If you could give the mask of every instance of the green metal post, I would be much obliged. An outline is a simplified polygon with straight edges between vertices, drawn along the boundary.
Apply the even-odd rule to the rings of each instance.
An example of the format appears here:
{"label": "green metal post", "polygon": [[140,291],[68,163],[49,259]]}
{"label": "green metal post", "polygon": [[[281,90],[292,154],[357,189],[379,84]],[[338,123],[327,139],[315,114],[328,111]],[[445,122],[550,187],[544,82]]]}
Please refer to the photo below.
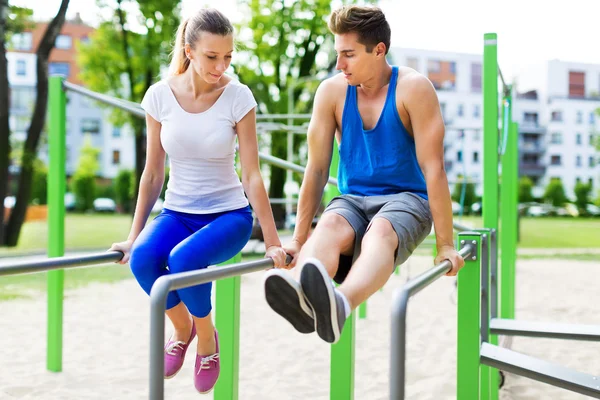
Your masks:
{"label": "green metal post", "polygon": [[[237,400],[239,393],[239,353],[240,331],[240,305],[241,277],[238,276],[216,281],[216,297],[215,314],[216,327],[219,334],[219,338],[221,366],[220,376],[215,387],[214,400]],[[238,263],[242,260],[241,253],[238,253],[235,257],[219,265],[224,265]]]}
{"label": "green metal post", "polygon": [[[484,34],[483,88],[483,111],[484,149],[483,153],[484,175],[482,207],[483,207],[483,224],[485,228],[498,230],[499,209],[498,200],[499,196],[498,151],[499,140],[498,135],[498,73],[497,50],[497,35],[493,33]],[[492,386],[497,387],[498,374],[495,369],[484,366],[481,374],[491,374],[491,379],[487,380]],[[482,387],[485,393],[489,393],[490,388]],[[498,398],[496,393],[492,400]],[[502,278],[499,283],[502,284]]]}
{"label": "green metal post", "polygon": [[[354,371],[355,349],[355,312],[353,312],[346,321],[339,341],[331,347],[330,386],[330,399],[335,400],[352,400],[354,397]],[[331,164],[330,165],[330,176],[337,176],[339,161],[339,153],[337,141],[334,141]],[[324,196],[324,200],[327,204],[336,196],[340,194],[339,189],[331,185],[327,185]],[[359,314],[366,316],[366,302],[359,306]]]}
{"label": "green metal post", "polygon": [[[48,233],[47,253],[48,257],[59,257],[64,255],[64,225],[65,213],[64,200],[66,185],[65,163],[66,159],[66,96],[62,86],[63,77],[53,76],[49,80],[49,133],[48,138],[49,144],[48,201]],[[63,307],[64,270],[48,271],[47,276],[48,315],[47,322],[47,370],[59,373],[62,369]]]}
{"label": "green metal post", "polygon": [[459,233],[459,248],[469,243],[476,247],[476,254],[466,258],[464,268],[458,273],[458,300],[457,333],[457,400],[480,400],[480,353],[481,341],[480,332],[481,298],[480,294],[481,284],[480,253],[481,255],[481,233],[473,232]]}
{"label": "green metal post", "polygon": [[510,270],[510,281],[509,314],[509,318],[515,319],[515,300],[516,278],[517,243],[518,241],[518,216],[516,211],[518,208],[518,180],[519,176],[518,165],[518,133],[519,129],[517,123],[512,122],[506,151],[509,156],[506,163],[510,168],[510,175],[508,175],[511,195],[508,199],[510,210],[513,211],[509,214],[504,214],[504,219],[508,222],[507,226],[502,226],[509,231],[508,239],[511,246],[506,249],[507,253],[502,252],[509,255],[511,261],[509,266]]}

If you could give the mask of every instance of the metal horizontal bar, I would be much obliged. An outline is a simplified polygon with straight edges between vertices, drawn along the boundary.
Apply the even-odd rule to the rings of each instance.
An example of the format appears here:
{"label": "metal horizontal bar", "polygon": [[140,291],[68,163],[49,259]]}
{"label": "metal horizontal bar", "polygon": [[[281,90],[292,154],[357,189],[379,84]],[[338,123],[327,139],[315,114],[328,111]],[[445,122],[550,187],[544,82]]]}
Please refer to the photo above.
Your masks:
{"label": "metal horizontal bar", "polygon": [[259,121],[273,119],[310,119],[312,116],[312,114],[257,114],[257,120]]}
{"label": "metal horizontal bar", "polygon": [[119,251],[106,251],[108,252],[90,254],[81,256],[57,257],[17,263],[0,263],[0,276],[41,272],[58,269],[78,267],[90,265],[100,264],[118,261],[123,257],[123,253]]}
{"label": "metal horizontal bar", "polygon": [[453,225],[454,229],[458,232],[460,232],[471,231],[473,228],[454,222]]}
{"label": "metal horizontal bar", "polygon": [[[406,320],[408,303],[411,296],[419,292],[451,269],[451,264],[447,259],[432,268],[406,283],[402,288],[395,291],[392,306],[392,327],[390,381],[390,399],[404,399],[405,393],[405,371],[406,349]],[[468,257],[475,249],[474,245],[468,244],[458,252],[463,257]]]}
{"label": "metal horizontal bar", "polygon": [[65,90],[68,90],[82,95],[103,103],[123,110],[141,118],[145,118],[145,112],[139,104],[116,98],[104,94],[98,93],[66,81],[63,84]]}
{"label": "metal horizontal bar", "polygon": [[558,365],[487,343],[483,343],[481,347],[480,356],[481,363],[502,370],[578,393],[595,398],[600,398],[600,377],[583,373]]}
{"label": "metal horizontal bar", "polygon": [[[260,260],[215,267],[211,267],[197,271],[192,271],[181,273],[164,275],[157,279],[153,285],[150,294],[151,307],[150,314],[151,324],[150,347],[150,382],[149,399],[154,400],[164,400],[164,351],[163,353],[165,313],[167,295],[170,291],[226,278],[237,276],[270,268],[274,266],[272,258],[265,258]],[[291,262],[291,256],[287,255],[286,263]]]}
{"label": "metal horizontal bar", "polygon": [[524,321],[493,318],[490,322],[490,330],[492,334],[505,335],[535,337],[588,341],[600,341],[600,326],[594,325],[582,325]]}
{"label": "metal horizontal bar", "polygon": [[[306,168],[304,167],[270,155],[262,153],[259,153],[259,159],[268,163],[282,168],[291,170],[299,173],[304,175]],[[329,176],[328,183],[337,186],[337,179]]]}

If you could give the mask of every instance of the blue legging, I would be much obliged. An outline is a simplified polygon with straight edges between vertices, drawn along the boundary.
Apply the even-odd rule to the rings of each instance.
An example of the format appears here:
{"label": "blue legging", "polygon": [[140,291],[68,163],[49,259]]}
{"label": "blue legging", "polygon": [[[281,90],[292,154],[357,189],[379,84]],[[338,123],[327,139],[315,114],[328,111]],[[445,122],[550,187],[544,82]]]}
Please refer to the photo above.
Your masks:
{"label": "blue legging", "polygon": [[[131,270],[140,285],[148,295],[153,284],[162,275],[200,269],[226,261],[241,251],[250,238],[252,227],[252,214],[248,206],[238,210],[209,214],[191,214],[164,209],[151,223],[146,226],[136,240],[132,248],[130,262]],[[174,307],[182,301],[193,316],[200,318],[207,316],[211,310],[211,295],[212,283],[207,283],[171,292],[167,298],[166,309]]]}

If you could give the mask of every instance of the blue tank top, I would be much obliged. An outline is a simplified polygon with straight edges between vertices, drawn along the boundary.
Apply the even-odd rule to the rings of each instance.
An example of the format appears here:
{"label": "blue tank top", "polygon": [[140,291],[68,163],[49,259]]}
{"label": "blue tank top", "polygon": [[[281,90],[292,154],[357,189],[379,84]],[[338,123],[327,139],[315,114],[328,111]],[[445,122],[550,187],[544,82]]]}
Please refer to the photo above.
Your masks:
{"label": "blue tank top", "polygon": [[412,192],[427,200],[427,191],[424,177],[417,161],[414,139],[410,136],[398,115],[395,96],[398,73],[398,68],[393,66],[386,99],[382,112],[374,128],[370,130],[364,130],[362,119],[359,113],[357,101],[357,87],[348,85],[342,118],[341,139],[339,150],[338,185],[341,193],[368,196],[395,194],[403,192]]}

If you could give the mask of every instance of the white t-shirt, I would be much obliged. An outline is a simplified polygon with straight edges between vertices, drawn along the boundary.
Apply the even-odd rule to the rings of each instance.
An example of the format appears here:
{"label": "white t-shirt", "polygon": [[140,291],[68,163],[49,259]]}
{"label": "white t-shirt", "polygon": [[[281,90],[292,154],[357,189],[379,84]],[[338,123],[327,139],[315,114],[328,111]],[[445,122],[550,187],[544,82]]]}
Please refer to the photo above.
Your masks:
{"label": "white t-shirt", "polygon": [[214,213],[242,208],[248,205],[240,180],[235,169],[235,148],[236,136],[235,125],[257,104],[249,88],[245,85],[233,80],[227,84],[217,101],[206,111],[199,113],[190,113],[182,109],[166,80],[162,80],[149,87],[140,105],[148,114],[162,125],[160,136],[161,143],[170,160],[170,176],[166,191],[164,207],[170,210],[198,214]]}

